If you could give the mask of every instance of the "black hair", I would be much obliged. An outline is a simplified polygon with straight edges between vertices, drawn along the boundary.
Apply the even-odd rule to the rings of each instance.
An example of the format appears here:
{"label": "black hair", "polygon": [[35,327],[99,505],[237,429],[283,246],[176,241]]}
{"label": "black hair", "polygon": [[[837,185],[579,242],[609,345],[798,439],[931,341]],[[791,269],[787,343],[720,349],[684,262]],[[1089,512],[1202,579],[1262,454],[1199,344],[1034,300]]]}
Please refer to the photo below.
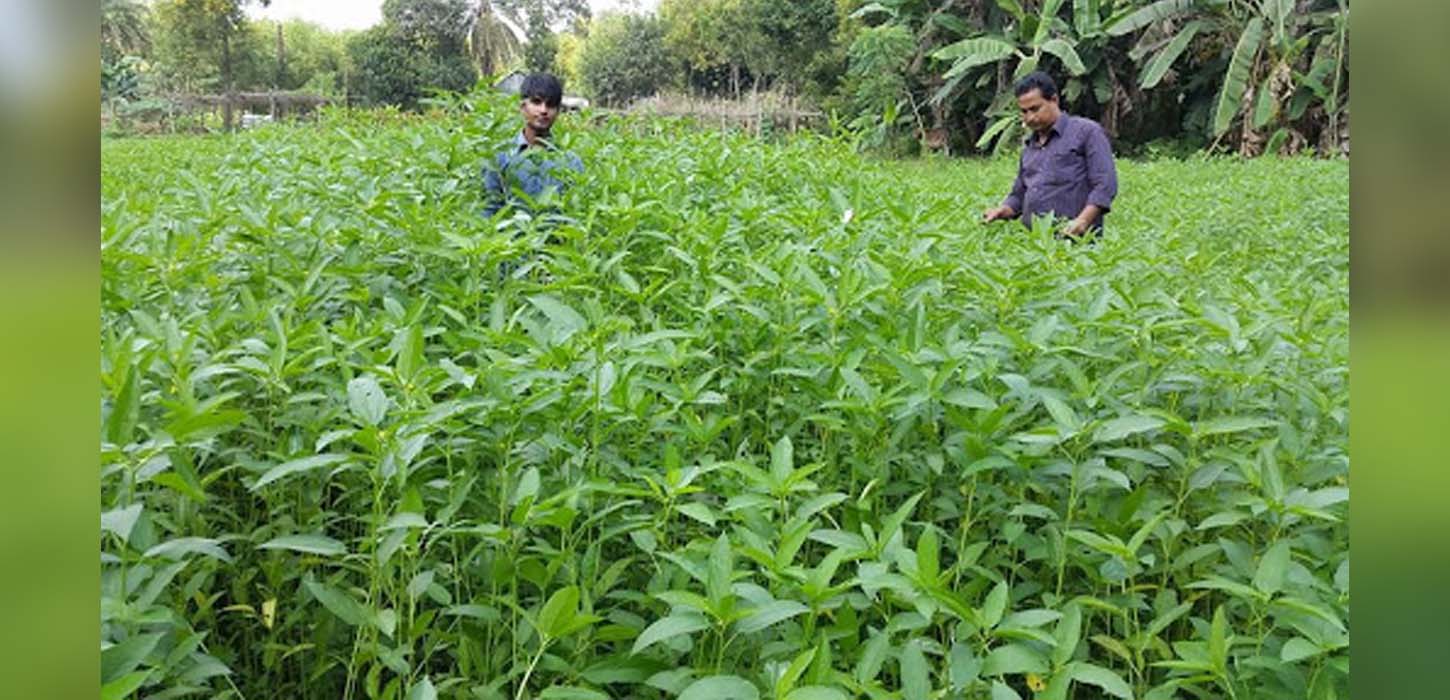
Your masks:
{"label": "black hair", "polygon": [[1019,97],[1035,90],[1039,90],[1043,98],[1049,100],[1055,99],[1058,94],[1057,85],[1049,75],[1041,71],[1034,71],[1025,76],[1015,84],[1015,96]]}
{"label": "black hair", "polygon": [[563,93],[563,88],[559,79],[554,75],[547,73],[536,73],[525,76],[519,91],[521,99],[540,98],[549,106],[556,107],[561,104]]}

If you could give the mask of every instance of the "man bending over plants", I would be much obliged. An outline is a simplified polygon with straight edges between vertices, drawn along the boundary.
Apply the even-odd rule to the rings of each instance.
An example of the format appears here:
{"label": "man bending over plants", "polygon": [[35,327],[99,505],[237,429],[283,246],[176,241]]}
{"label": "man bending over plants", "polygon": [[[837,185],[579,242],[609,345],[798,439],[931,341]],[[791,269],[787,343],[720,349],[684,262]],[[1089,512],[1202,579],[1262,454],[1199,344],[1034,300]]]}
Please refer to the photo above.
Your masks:
{"label": "man bending over plants", "polygon": [[1049,216],[1069,220],[1060,232],[1061,236],[1076,239],[1089,232],[1101,233],[1104,218],[1117,194],[1117,178],[1111,147],[1101,126],[1092,120],[1067,114],[1060,109],[1057,86],[1048,74],[1038,71],[1027,75],[1014,86],[1024,124],[1030,132],[1024,142],[1017,175],[1010,193],[1001,205],[983,212],[983,222],[1021,218],[1024,225],[1031,226],[1033,216]]}
{"label": "man bending over plants", "polygon": [[553,74],[540,73],[527,75],[520,88],[520,111],[525,124],[508,149],[500,152],[482,168],[486,199],[485,216],[492,216],[509,203],[527,209],[532,202],[550,192],[557,193],[566,186],[555,173],[561,169],[583,172],[582,162],[574,153],[561,153],[550,141],[553,125],[559,114],[563,93],[562,83]]}

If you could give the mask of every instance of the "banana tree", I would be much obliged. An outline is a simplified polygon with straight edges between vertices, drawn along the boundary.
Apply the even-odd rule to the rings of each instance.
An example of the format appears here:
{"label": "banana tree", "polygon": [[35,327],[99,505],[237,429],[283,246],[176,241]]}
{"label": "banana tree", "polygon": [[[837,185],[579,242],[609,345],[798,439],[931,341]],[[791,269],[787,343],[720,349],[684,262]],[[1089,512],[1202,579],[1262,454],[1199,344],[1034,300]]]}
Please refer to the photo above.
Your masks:
{"label": "banana tree", "polygon": [[[1107,101],[1114,92],[1108,73],[1096,69],[1107,66],[1101,59],[1108,38],[1102,30],[1102,3],[1098,0],[1073,0],[1070,23],[1059,16],[1066,5],[1065,0],[1044,0],[1037,15],[1026,12],[1018,0],[996,0],[996,5],[1007,17],[1000,31],[969,37],[940,48],[931,55],[933,59],[951,62],[943,77],[944,83],[932,98],[933,102],[951,99],[969,78],[973,87],[984,88],[995,79],[992,89],[995,96],[985,114],[992,121],[975,144],[981,150],[996,141],[997,151],[1016,141],[1022,128],[1011,99],[1002,89],[1007,81],[1007,66],[1012,65],[1010,81],[1014,81],[1037,69],[1046,54],[1055,57],[1071,76],[1064,87],[1063,94],[1070,102],[1074,100],[1090,85],[1100,103]],[[1091,56],[1086,63],[1083,58],[1083,52]]]}
{"label": "banana tree", "polygon": [[[1144,6],[1119,10],[1106,24],[1107,35],[1118,37],[1139,33],[1138,42],[1128,55],[1139,64],[1139,88],[1149,90],[1159,86],[1173,67],[1186,55],[1203,54],[1189,50],[1199,40],[1198,47],[1218,47],[1228,55],[1211,101],[1207,129],[1216,143],[1230,136],[1230,130],[1237,122],[1239,150],[1246,154],[1277,150],[1286,140],[1304,140],[1303,134],[1291,128],[1316,101],[1322,105],[1337,135],[1337,120],[1341,107],[1341,79],[1345,70],[1348,0],[1158,0]],[[1266,145],[1261,133],[1269,126],[1279,127]]]}

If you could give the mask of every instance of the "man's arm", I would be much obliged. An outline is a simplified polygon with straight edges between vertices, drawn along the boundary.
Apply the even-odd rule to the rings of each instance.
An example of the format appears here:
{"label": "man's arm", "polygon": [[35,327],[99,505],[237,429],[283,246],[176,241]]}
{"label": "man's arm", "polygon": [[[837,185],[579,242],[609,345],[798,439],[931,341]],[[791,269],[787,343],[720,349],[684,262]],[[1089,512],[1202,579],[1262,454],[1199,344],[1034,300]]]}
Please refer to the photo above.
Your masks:
{"label": "man's arm", "polygon": [[1001,205],[985,212],[983,217],[984,221],[989,222],[1001,219],[1012,219],[1018,217],[1021,211],[1025,195],[1026,187],[1022,172],[1022,156],[1019,156],[1019,167],[1010,192]]}
{"label": "man's arm", "polygon": [[1089,208],[1094,209],[1088,220],[1095,219],[1097,215],[1110,211],[1117,192],[1117,178],[1114,159],[1111,148],[1105,133],[1101,127],[1095,124],[1086,138],[1085,153],[1087,177],[1090,188],[1087,198],[1087,204],[1079,218],[1089,214]]}

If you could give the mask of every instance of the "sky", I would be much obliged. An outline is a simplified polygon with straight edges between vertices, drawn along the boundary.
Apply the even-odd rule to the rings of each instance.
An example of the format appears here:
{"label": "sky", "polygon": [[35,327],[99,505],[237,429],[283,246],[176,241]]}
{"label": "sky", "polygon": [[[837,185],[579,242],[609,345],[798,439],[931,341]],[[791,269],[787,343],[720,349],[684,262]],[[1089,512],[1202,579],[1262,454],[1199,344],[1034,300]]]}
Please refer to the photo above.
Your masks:
{"label": "sky", "polygon": [[[275,19],[297,18],[313,22],[333,30],[362,29],[374,25],[381,19],[382,0],[272,0],[268,7],[252,6],[248,13],[253,17]],[[658,0],[588,0],[594,14],[609,10],[631,7],[652,11],[658,4]]]}

